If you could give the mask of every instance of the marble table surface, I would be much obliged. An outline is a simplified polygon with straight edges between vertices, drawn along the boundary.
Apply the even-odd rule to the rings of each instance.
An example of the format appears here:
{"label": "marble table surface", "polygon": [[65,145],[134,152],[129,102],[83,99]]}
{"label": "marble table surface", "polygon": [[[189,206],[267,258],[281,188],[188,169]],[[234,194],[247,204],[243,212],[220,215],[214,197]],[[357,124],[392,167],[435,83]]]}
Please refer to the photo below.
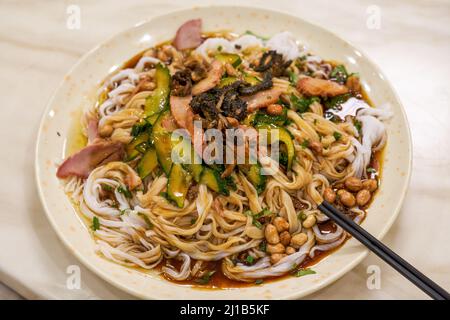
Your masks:
{"label": "marble table surface", "polygon": [[[239,4],[243,1],[161,1],[130,0],[126,1],[14,1],[2,0],[0,14],[0,87],[2,123],[0,127],[0,174],[2,178],[0,188],[0,283],[0,299],[24,297],[30,299],[128,299],[132,297],[111,286],[86,269],[65,249],[48,223],[39,200],[34,179],[34,150],[39,120],[49,98],[67,71],[84,53],[104,39],[147,18],[176,9],[211,4]],[[333,31],[351,42],[368,54],[383,70],[397,91],[405,107],[412,131],[414,161],[411,185],[400,216],[384,239],[385,243],[449,291],[450,289],[450,107],[450,62],[450,1],[355,1],[298,1],[280,0],[272,1],[246,1],[247,5],[261,6],[289,12]],[[426,296],[371,253],[360,265],[330,286],[308,297],[314,299],[424,299]],[[80,290],[67,290],[67,268],[72,265],[80,265],[82,281]],[[68,6],[73,3],[79,7],[81,20],[80,29],[67,28]],[[380,289],[368,289],[368,273],[374,265],[382,272]]]}

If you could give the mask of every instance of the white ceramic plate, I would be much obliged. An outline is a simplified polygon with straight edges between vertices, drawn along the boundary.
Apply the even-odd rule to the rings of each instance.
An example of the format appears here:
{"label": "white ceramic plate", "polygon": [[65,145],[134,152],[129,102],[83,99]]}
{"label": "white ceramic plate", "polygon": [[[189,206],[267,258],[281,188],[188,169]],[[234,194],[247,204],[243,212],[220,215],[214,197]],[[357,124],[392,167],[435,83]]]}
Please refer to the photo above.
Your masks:
{"label": "white ceramic plate", "polygon": [[117,35],[87,53],[66,76],[48,105],[41,123],[36,150],[36,175],[39,192],[49,220],[62,241],[86,266],[108,282],[138,297],[156,299],[281,299],[302,297],[328,285],[356,266],[368,254],[367,250],[354,239],[349,240],[342,248],[327,257],[314,267],[317,274],[299,278],[289,278],[253,287],[223,290],[201,290],[171,283],[154,274],[148,274],[118,265],[98,256],[95,252],[95,244],[87,229],[76,213],[55,175],[56,166],[65,156],[65,149],[69,130],[79,109],[94,103],[97,85],[109,73],[139,52],[158,43],[172,38],[181,22],[194,18],[202,18],[204,31],[225,30],[241,33],[250,30],[262,35],[270,35],[287,30],[291,32],[313,52],[324,58],[344,62],[349,70],[360,74],[365,89],[376,106],[386,103],[391,105],[394,115],[388,126],[388,143],[386,149],[381,188],[370,208],[363,226],[378,238],[383,237],[390,227],[398,214],[408,186],[411,166],[411,143],[407,120],[399,100],[388,82],[378,68],[363,54],[348,43],[330,32],[290,15],[261,9],[242,7],[207,7],[175,12],[154,18]]}

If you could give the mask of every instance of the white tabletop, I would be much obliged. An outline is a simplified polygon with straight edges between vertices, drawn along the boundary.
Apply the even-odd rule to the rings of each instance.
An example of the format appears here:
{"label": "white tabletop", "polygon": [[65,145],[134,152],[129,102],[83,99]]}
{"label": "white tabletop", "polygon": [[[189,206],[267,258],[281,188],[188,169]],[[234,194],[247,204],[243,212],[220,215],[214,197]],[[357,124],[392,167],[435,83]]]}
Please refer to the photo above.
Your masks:
{"label": "white tabletop", "polygon": [[[25,298],[63,298],[67,299],[94,298],[128,299],[132,297],[112,287],[86,269],[64,248],[47,221],[38,197],[34,179],[34,150],[39,120],[49,98],[69,68],[86,52],[100,41],[149,17],[180,8],[190,7],[194,1],[173,0],[169,2],[160,0],[97,1],[77,0],[81,16],[81,29],[72,31],[66,27],[68,1],[4,1],[0,13],[0,91],[2,100],[0,134],[0,172],[2,179],[0,190],[0,280]],[[386,244],[448,290],[450,290],[450,128],[449,87],[450,73],[450,1],[327,1],[323,0],[305,1],[279,0],[270,2],[254,0],[244,2],[289,12],[333,31],[351,42],[368,54],[383,70],[396,89],[405,107],[412,130],[414,160],[411,185],[400,216],[384,240]],[[318,299],[360,299],[427,298],[424,294],[373,255],[369,255],[360,265],[330,286],[308,297]],[[71,265],[80,265],[82,283],[80,290],[67,290],[67,267]],[[367,288],[367,268],[373,264],[381,268],[381,289],[372,291]],[[19,297],[0,284],[0,298],[14,298]],[[243,1],[226,0],[213,3],[238,4]],[[204,5],[214,1],[196,1],[195,6]]]}

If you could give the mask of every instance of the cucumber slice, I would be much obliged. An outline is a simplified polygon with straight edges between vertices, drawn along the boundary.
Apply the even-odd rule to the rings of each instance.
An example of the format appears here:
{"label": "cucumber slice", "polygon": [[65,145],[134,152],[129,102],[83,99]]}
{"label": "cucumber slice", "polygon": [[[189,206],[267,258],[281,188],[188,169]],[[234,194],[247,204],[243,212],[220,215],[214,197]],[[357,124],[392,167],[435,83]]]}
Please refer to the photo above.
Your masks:
{"label": "cucumber slice", "polygon": [[201,176],[200,183],[204,184],[208,187],[214,191],[225,195],[229,195],[229,191],[226,186],[226,182],[221,178],[219,172],[207,167],[204,167]]}
{"label": "cucumber slice", "polygon": [[158,161],[166,175],[168,176],[170,172],[172,166],[171,153],[172,150],[171,135],[161,124],[170,116],[170,112],[168,110],[159,114],[157,119],[153,126],[151,139],[155,149]]}
{"label": "cucumber slice", "polygon": [[143,153],[144,149],[142,148],[143,144],[148,143],[149,139],[149,135],[147,132],[143,132],[136,137],[126,146],[126,150],[127,156],[126,161],[130,161],[133,160],[139,155]]}
{"label": "cucumber slice", "polygon": [[243,171],[247,178],[253,185],[259,194],[264,191],[266,183],[266,176],[261,174],[262,167],[259,163],[248,166],[243,165],[239,166],[239,170]]}
{"label": "cucumber slice", "polygon": [[161,113],[156,113],[158,114],[155,114],[146,118],[147,122],[148,122],[153,125],[157,120],[160,114]]}
{"label": "cucumber slice", "polygon": [[170,171],[172,166],[171,154],[172,150],[171,141],[171,135],[167,133],[168,134],[159,134],[153,136],[153,142],[155,149],[158,161],[166,175],[169,176]]}
{"label": "cucumber slice", "polygon": [[156,88],[150,96],[146,98],[144,113],[146,117],[150,117],[161,112],[167,108],[169,104],[169,100],[171,77],[168,68],[160,63],[156,67],[155,78],[156,84]]}
{"label": "cucumber slice", "polygon": [[203,171],[203,165],[201,164],[201,160],[200,156],[196,153],[192,145],[190,146],[191,154],[191,163],[185,165],[186,169],[191,173],[195,181],[198,183],[200,182],[202,173]]}
{"label": "cucumber slice", "polygon": [[220,88],[230,85],[236,81],[237,81],[237,78],[235,77],[226,77],[222,79],[221,80],[218,85],[219,87]]}
{"label": "cucumber slice", "polygon": [[245,82],[246,82],[253,86],[258,84],[262,81],[257,78],[257,77],[246,74],[245,74],[243,78]]}
{"label": "cucumber slice", "polygon": [[259,124],[261,125],[256,125],[257,129],[267,129],[267,139],[268,143],[271,143],[270,139],[271,135],[271,130],[274,129],[278,129],[279,135],[278,140],[279,138],[279,141],[285,144],[288,158],[287,170],[290,170],[292,168],[292,164],[295,156],[295,152],[293,140],[291,135],[287,129],[275,125],[263,124]]}
{"label": "cucumber slice", "polygon": [[[238,80],[238,78],[233,76],[222,78],[218,86],[221,88],[226,86],[230,85]],[[243,80],[247,83],[251,85],[255,85],[261,82],[259,79],[253,76],[245,74],[243,77]]]}
{"label": "cucumber slice", "polygon": [[184,170],[180,164],[175,163],[172,166],[168,180],[167,191],[168,198],[172,200],[176,203],[179,208],[183,208],[185,199],[189,188],[190,184],[192,178],[188,172]]}
{"label": "cucumber slice", "polygon": [[151,147],[146,151],[146,152],[138,164],[137,169],[137,171],[141,179],[143,179],[147,177],[158,165],[158,161],[156,152],[155,148]]}
{"label": "cucumber slice", "polygon": [[239,55],[238,54],[228,53],[220,53],[216,55],[215,54],[215,59],[224,63],[229,63],[234,67],[236,67],[240,65],[242,61]]}
{"label": "cucumber slice", "polygon": [[200,182],[202,173],[204,168],[203,167],[201,164],[190,164],[192,165],[188,165],[187,169],[192,175],[194,179],[197,183]]}
{"label": "cucumber slice", "polygon": [[152,118],[155,116],[157,118],[153,125],[152,132],[153,137],[157,135],[170,133],[162,126],[162,125],[164,121],[168,120],[171,116],[170,111],[167,110],[165,111],[151,117]]}

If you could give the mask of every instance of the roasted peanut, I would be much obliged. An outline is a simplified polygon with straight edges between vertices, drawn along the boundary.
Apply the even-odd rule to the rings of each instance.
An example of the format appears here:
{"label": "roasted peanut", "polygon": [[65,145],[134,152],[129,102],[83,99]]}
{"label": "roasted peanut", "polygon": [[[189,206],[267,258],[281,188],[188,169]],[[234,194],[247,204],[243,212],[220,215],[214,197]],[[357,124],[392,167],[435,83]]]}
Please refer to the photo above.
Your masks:
{"label": "roasted peanut", "polygon": [[274,116],[282,114],[283,110],[283,107],[281,105],[277,104],[272,104],[267,107],[267,110],[266,110],[269,115],[273,115]]}
{"label": "roasted peanut", "polygon": [[371,194],[369,190],[363,189],[359,191],[356,196],[356,202],[359,206],[363,206],[367,204],[370,200],[371,198]]}
{"label": "roasted peanut", "polygon": [[272,264],[276,264],[278,262],[283,258],[286,257],[286,254],[276,253],[277,254],[273,254],[270,256],[270,260]]}
{"label": "roasted peanut", "polygon": [[371,191],[369,192],[373,192],[378,188],[378,184],[376,180],[374,179],[367,179],[369,180],[364,180],[362,183],[362,188]]}
{"label": "roasted peanut", "polygon": [[323,196],[326,201],[332,204],[336,199],[336,194],[334,190],[330,188],[326,188],[324,191],[324,192]]}
{"label": "roasted peanut", "polygon": [[295,248],[294,248],[290,246],[289,245],[286,249],[286,254],[289,255],[290,255],[296,252]]}
{"label": "roasted peanut", "polygon": [[356,205],[356,200],[353,194],[343,189],[340,189],[337,194],[341,203],[345,206],[350,208]]}
{"label": "roasted peanut", "polygon": [[321,143],[317,141],[312,141],[309,145],[309,146],[314,152],[318,154],[322,154],[323,148]]}
{"label": "roasted peanut", "polygon": [[362,189],[362,184],[361,180],[355,177],[348,177],[345,181],[345,186],[349,191],[356,192]]}
{"label": "roasted peanut", "polygon": [[279,235],[281,244],[283,244],[285,246],[289,245],[289,244],[291,240],[291,236],[289,232],[288,231],[284,231]]}
{"label": "roasted peanut", "polygon": [[306,242],[308,238],[306,234],[304,233],[300,233],[293,236],[292,235],[291,242],[291,246],[294,247],[299,247],[305,243],[307,243]]}
{"label": "roasted peanut", "polygon": [[280,233],[284,231],[289,229],[289,223],[282,217],[276,217],[273,222],[274,225],[279,233]]}
{"label": "roasted peanut", "polygon": [[274,245],[270,244],[267,245],[267,252],[272,254],[277,253],[284,253],[285,251],[285,246],[280,243]]}
{"label": "roasted peanut", "polygon": [[265,237],[268,243],[271,244],[276,244],[280,242],[280,240],[279,235],[275,226],[271,224],[268,224],[265,229]]}
{"label": "roasted peanut", "polygon": [[314,215],[310,214],[312,215],[308,215],[304,221],[303,220],[302,226],[305,228],[311,228],[316,223],[316,219]]}

